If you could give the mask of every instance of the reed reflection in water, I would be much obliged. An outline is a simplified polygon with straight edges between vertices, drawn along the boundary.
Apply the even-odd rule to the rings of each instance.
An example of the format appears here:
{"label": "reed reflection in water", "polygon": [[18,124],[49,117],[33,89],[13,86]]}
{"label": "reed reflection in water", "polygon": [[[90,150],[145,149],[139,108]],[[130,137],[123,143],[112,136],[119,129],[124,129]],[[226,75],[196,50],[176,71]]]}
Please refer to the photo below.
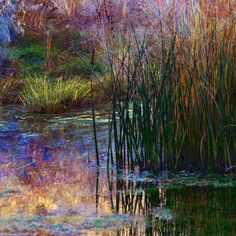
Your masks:
{"label": "reed reflection in water", "polygon": [[[175,185],[167,187],[164,182],[149,178],[147,174],[139,175],[134,172],[125,172],[117,174],[117,170],[110,164],[110,168],[108,172],[106,156],[101,151],[100,166],[97,166],[95,154],[93,150],[91,120],[86,117],[87,124],[82,126],[78,116],[72,117],[30,118],[30,123],[28,118],[21,117],[20,112],[2,116],[2,125],[0,130],[0,235],[76,235],[80,234],[105,236],[110,235],[132,236],[155,235],[236,235],[236,187],[193,186]],[[104,137],[107,132],[107,123],[100,123],[98,129],[99,145],[105,147]]]}

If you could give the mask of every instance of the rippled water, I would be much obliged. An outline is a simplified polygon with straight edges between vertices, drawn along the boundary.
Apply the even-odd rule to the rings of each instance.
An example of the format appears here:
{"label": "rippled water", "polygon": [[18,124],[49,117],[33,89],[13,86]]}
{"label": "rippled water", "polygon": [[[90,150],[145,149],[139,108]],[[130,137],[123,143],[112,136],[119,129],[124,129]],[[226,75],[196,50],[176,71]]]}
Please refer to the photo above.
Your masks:
{"label": "rippled water", "polygon": [[236,235],[236,181],[234,176],[221,177],[212,175],[188,174],[184,172],[175,175],[166,173],[162,176],[155,177],[148,173],[125,173],[117,175],[115,168],[106,169],[106,157],[107,121],[106,112],[99,112],[97,116],[101,165],[98,169],[94,155],[91,112],[86,111],[60,115],[28,115],[22,107],[5,107],[0,109],[0,235],[122,235],[126,236],[137,235]]}

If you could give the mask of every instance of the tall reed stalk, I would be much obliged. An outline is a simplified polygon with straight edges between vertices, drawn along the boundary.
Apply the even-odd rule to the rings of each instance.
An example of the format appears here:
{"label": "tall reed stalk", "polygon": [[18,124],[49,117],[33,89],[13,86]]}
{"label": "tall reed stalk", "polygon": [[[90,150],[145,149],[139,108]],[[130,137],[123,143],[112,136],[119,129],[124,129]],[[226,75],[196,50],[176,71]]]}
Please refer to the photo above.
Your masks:
{"label": "tall reed stalk", "polygon": [[186,22],[177,26],[170,26],[167,32],[163,26],[163,20],[159,21],[159,34],[156,38],[145,35],[140,37],[134,29],[133,34],[128,40],[124,39],[118,50],[111,44],[107,45],[108,60],[110,65],[110,78],[113,90],[111,101],[112,108],[110,125],[111,129],[110,136],[114,144],[109,146],[110,161],[115,154],[118,169],[128,168],[133,169],[138,166],[142,169],[157,171],[168,169],[180,169],[226,171],[235,171],[236,138],[236,82],[235,78],[236,58],[235,48],[236,30],[236,18],[234,14],[222,19],[209,17],[202,10],[195,14],[190,5],[189,14],[189,23],[186,27]]}

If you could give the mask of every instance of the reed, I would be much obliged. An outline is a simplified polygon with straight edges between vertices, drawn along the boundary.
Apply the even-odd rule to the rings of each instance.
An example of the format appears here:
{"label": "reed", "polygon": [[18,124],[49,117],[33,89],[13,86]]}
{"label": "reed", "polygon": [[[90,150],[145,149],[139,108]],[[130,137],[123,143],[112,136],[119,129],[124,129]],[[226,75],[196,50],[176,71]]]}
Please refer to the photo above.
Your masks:
{"label": "reed", "polygon": [[34,76],[36,77],[30,77],[26,78],[26,83],[25,87],[20,96],[23,103],[30,111],[40,113],[59,113],[65,111],[69,107],[77,105],[89,98],[90,94],[90,87],[89,83],[80,80],[76,78],[65,80],[61,78],[56,79],[52,80],[46,77],[40,77]]}
{"label": "reed", "polygon": [[186,20],[174,27],[169,27],[167,31],[163,28],[164,22],[160,18],[159,25],[159,37],[139,37],[134,29],[133,36],[123,40],[119,50],[115,50],[113,44],[107,45],[107,51],[110,68],[110,78],[113,90],[111,101],[112,108],[110,125],[111,129],[109,139],[113,141],[114,145],[109,145],[109,155],[108,162],[112,161],[115,154],[118,169],[128,168],[133,169],[138,165],[140,169],[146,169],[157,171],[168,169],[215,170],[227,172],[235,170],[236,139],[234,138],[236,133],[236,83],[235,78],[236,58],[235,54],[236,20],[235,14],[223,15],[225,17],[213,16],[208,12],[210,8],[199,9],[196,15],[190,3],[188,18],[189,22],[186,27]]}

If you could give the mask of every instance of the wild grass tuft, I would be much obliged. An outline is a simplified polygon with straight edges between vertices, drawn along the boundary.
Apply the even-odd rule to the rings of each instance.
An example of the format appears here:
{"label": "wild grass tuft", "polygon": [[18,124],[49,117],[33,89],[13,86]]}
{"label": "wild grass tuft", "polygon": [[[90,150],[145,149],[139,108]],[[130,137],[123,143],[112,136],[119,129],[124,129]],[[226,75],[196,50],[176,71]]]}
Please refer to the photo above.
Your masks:
{"label": "wild grass tuft", "polygon": [[21,99],[23,103],[30,111],[40,113],[58,113],[63,112],[69,107],[80,104],[83,101],[90,96],[90,85],[88,82],[82,81],[76,78],[65,80],[61,78],[54,79],[50,79],[46,77],[40,77],[34,76],[36,77],[30,77],[26,78],[26,84],[24,89],[21,94]]}

